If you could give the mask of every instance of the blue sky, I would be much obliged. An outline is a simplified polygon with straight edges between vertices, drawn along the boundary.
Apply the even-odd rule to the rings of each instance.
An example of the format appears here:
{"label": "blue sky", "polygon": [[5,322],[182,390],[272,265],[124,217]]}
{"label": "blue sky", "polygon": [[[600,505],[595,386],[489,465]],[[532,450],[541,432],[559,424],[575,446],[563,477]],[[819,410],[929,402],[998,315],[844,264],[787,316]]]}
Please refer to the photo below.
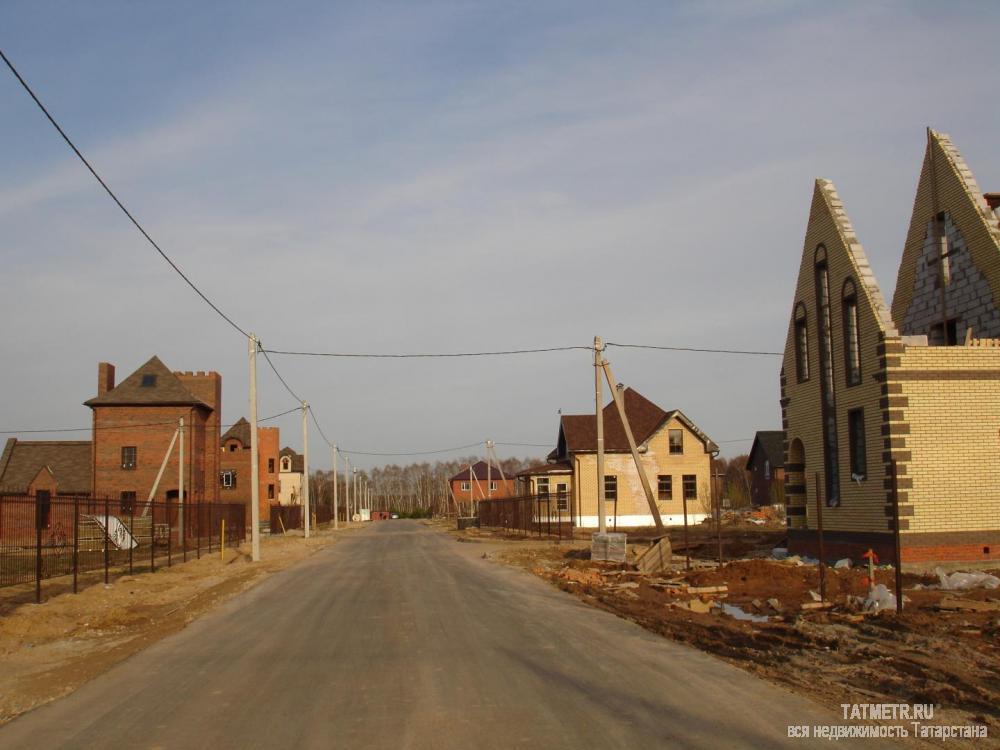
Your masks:
{"label": "blue sky", "polygon": [[[78,144],[164,248],[227,313],[273,348],[392,352],[482,350],[586,344],[592,339],[702,347],[781,350],[814,178],[833,179],[890,300],[928,127],[950,133],[985,190],[1000,188],[994,55],[1000,7],[990,3],[624,3],[6,3],[0,9],[0,44]],[[9,74],[0,77],[0,210],[5,260],[0,289],[4,365],[0,385],[4,429],[87,425],[99,359],[114,362],[122,377],[156,352],[171,368],[221,371],[225,422],[246,414],[246,344],[196,298],[143,241],[69,152]],[[499,359],[413,361],[275,359],[290,384],[314,405],[326,433],[349,450],[429,450],[492,438],[501,442],[552,443],[559,415],[592,409],[592,372],[586,352]],[[610,350],[616,376],[666,408],[681,408],[717,441],[737,440],[780,425],[777,359]],[[260,413],[275,413],[295,404],[265,369],[260,374]],[[300,447],[295,416],[281,422],[284,443]],[[746,451],[748,442],[726,442],[724,454]]]}

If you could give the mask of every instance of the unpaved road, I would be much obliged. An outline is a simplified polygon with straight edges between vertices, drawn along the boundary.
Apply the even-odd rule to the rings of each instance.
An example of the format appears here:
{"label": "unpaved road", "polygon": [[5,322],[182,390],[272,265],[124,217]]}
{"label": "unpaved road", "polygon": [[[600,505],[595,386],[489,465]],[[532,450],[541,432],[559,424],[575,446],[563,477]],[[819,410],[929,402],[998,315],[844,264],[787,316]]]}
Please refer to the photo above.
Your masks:
{"label": "unpaved road", "polygon": [[393,748],[715,748],[806,747],[809,741],[787,739],[787,724],[844,723],[813,703],[690,648],[667,641],[613,615],[590,608],[529,575],[481,559],[482,545],[460,543],[417,522],[403,520],[376,524],[282,572],[89,683],[71,695],[29,713],[0,729],[0,748]]}

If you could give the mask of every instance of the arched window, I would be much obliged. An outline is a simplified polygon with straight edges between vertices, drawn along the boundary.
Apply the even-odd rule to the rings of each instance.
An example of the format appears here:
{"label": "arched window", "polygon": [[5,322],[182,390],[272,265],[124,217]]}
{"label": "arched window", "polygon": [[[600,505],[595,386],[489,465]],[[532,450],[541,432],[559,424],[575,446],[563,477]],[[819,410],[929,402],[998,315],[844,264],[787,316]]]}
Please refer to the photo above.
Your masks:
{"label": "arched window", "polygon": [[831,298],[829,272],[826,249],[823,245],[819,245],[816,251],[815,278],[817,329],[819,360],[819,371],[823,428],[826,483],[826,505],[833,507],[840,505],[839,492],[839,462],[836,411],[836,394],[832,353]]}
{"label": "arched window", "polygon": [[845,374],[847,385],[851,386],[860,384],[862,379],[860,353],[860,337],[856,288],[851,278],[845,281],[842,292],[845,365]]}
{"label": "arched window", "polygon": [[807,313],[804,304],[800,302],[796,307],[794,323],[794,338],[797,379],[799,383],[809,380],[809,359],[808,336]]}

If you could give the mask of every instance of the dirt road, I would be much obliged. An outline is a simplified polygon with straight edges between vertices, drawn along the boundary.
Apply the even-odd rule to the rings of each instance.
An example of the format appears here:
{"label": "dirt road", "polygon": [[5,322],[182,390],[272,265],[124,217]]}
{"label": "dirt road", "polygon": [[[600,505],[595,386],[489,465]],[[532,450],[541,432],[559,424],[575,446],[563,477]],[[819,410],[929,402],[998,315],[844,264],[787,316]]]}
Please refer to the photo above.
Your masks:
{"label": "dirt road", "polygon": [[809,741],[787,739],[788,724],[838,724],[838,718],[808,701],[695,650],[665,640],[615,616],[587,607],[538,579],[480,558],[479,544],[461,544],[415,521],[379,523],[275,576],[58,701],[27,714],[0,729],[0,748],[40,747],[279,748],[438,748],[741,747],[810,746]]}

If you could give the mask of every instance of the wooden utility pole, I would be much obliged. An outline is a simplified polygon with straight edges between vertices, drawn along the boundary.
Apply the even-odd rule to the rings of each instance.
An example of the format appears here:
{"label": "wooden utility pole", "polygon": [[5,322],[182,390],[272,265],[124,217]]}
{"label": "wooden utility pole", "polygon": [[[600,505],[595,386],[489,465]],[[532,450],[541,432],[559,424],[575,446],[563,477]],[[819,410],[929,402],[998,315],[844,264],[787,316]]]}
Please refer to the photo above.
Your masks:
{"label": "wooden utility pole", "polygon": [[663,524],[650,484],[646,475],[626,413],[620,389],[615,383],[609,362],[602,357],[601,363],[627,438],[632,455],[658,534],[662,535],[665,533]]}
{"label": "wooden utility pole", "polygon": [[339,527],[339,521],[338,517],[339,513],[338,490],[337,468],[337,444],[332,445],[332,460],[333,482],[333,524],[336,531]]}
{"label": "wooden utility pole", "polygon": [[257,393],[256,358],[259,343],[257,337],[251,332],[249,339],[250,401],[251,482],[251,535],[252,561],[260,561],[260,523],[259,500],[259,469],[258,436]]}
{"label": "wooden utility pole", "polygon": [[597,485],[597,506],[599,533],[606,533],[606,494],[604,460],[604,431],[602,386],[603,344],[600,336],[594,336],[595,397]]}
{"label": "wooden utility pole", "polygon": [[303,463],[302,495],[303,503],[304,525],[304,537],[309,539],[311,526],[310,507],[309,478],[308,428],[308,402],[302,401]]}

